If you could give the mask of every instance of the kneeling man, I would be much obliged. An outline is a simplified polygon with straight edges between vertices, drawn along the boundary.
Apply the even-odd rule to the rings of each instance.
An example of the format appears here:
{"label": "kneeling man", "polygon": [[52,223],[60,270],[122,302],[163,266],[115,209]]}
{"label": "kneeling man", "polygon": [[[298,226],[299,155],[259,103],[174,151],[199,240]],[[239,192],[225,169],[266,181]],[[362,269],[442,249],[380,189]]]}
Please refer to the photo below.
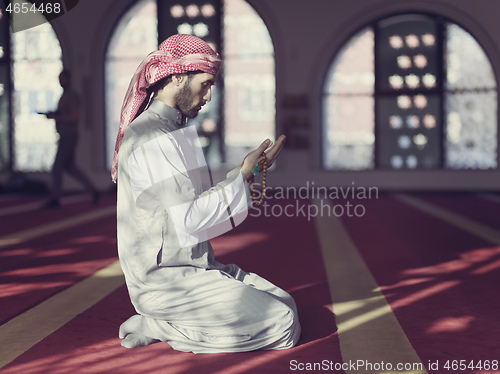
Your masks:
{"label": "kneeling man", "polygon": [[301,334],[295,302],[289,294],[255,274],[245,272],[234,264],[224,265],[216,261],[209,239],[226,232],[245,219],[250,202],[249,183],[265,153],[268,167],[272,165],[280,153],[285,137],[281,136],[272,146],[269,140],[247,155],[240,166],[228,173],[226,179],[212,187],[200,144],[194,126],[185,126],[187,118],[194,118],[206,102],[210,101],[212,86],[221,63],[219,56],[202,40],[190,35],[174,35],[166,40],[142,62],[133,78],[124,102],[111,175],[118,184],[117,216],[119,257],[131,299],[137,313],[121,325],[119,334],[124,347],[132,348],[162,341],[181,351],[200,353],[237,352],[261,349],[286,349],[294,346]]}

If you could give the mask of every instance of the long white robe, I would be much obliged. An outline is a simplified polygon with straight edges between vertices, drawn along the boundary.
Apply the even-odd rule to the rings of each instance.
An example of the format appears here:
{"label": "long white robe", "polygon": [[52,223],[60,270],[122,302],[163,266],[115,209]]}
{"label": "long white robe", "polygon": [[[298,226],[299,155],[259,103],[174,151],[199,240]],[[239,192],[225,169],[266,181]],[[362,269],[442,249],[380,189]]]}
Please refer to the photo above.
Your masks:
{"label": "long white robe", "polygon": [[234,352],[261,349],[285,349],[295,345],[300,335],[300,327],[294,300],[289,294],[255,274],[245,272],[235,265],[223,265],[215,261],[213,250],[208,240],[227,231],[245,219],[250,201],[248,183],[239,169],[231,171],[225,180],[211,188],[209,175],[194,128],[182,126],[182,113],[154,99],[151,106],[134,121],[126,131],[119,153],[117,217],[118,221],[118,251],[131,300],[138,314],[132,317],[141,321],[133,332],[169,343],[176,350],[199,353]]}

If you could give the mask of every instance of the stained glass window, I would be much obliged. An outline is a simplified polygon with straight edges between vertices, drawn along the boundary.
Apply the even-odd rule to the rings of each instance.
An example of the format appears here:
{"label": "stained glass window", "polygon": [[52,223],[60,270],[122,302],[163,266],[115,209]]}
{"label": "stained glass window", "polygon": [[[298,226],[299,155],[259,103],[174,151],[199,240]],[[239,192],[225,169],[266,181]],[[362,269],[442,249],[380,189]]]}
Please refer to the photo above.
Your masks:
{"label": "stained glass window", "polygon": [[[274,138],[275,118],[275,94],[274,49],[267,29],[260,17],[246,1],[242,0],[209,1],[195,0],[186,4],[183,2],[157,3],[153,0],[140,0],[120,21],[110,40],[106,58],[106,129],[107,166],[110,167],[120,116],[120,107],[129,82],[135,69],[146,55],[158,46],[158,34],[164,38],[175,33],[191,34],[206,40],[223,58],[223,68],[212,91],[212,99],[189,124],[196,125],[209,163],[214,169],[223,162],[235,161],[239,164],[248,150],[258,145],[266,138]],[[136,48],[129,47],[131,38],[138,44]],[[118,43],[121,43],[128,48],[118,47]]]}
{"label": "stained glass window", "polygon": [[[362,30],[348,41],[337,55],[326,77],[323,105],[324,120],[323,165],[326,169],[339,170],[355,170],[379,168],[400,169],[433,169],[440,168],[463,169],[491,169],[497,167],[497,101],[496,82],[489,60],[476,40],[467,31],[455,24],[431,16],[408,14],[388,18],[377,22]],[[359,71],[375,79],[366,79],[366,90],[361,93],[340,82],[355,82],[356,73],[360,77]],[[359,41],[365,38],[364,45]],[[361,125],[364,130],[359,132]]]}
{"label": "stained glass window", "polygon": [[63,68],[61,58],[62,54],[59,42],[49,22],[12,34],[14,87],[13,102],[14,130],[14,140],[13,145],[14,153],[13,168],[17,171],[47,171],[51,169],[54,159],[57,146],[58,135],[55,129],[54,120],[48,119],[44,116],[36,113],[56,110],[58,100],[62,92],[58,77]]}

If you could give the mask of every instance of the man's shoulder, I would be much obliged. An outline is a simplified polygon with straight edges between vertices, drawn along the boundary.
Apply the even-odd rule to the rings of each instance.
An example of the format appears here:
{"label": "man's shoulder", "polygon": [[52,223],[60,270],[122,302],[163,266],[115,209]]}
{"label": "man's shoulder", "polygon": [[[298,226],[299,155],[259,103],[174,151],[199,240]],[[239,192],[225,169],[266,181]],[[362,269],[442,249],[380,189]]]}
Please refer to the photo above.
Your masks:
{"label": "man's shoulder", "polygon": [[162,119],[155,111],[147,110],[142,113],[131,123],[129,127],[131,128],[139,135],[150,133],[161,133],[165,134],[176,130],[175,124],[170,121]]}
{"label": "man's shoulder", "polygon": [[152,113],[144,112],[133,121],[128,127],[125,132],[124,139],[130,144],[132,148],[135,148],[159,137],[169,137],[173,130],[167,126],[164,121],[159,118]]}

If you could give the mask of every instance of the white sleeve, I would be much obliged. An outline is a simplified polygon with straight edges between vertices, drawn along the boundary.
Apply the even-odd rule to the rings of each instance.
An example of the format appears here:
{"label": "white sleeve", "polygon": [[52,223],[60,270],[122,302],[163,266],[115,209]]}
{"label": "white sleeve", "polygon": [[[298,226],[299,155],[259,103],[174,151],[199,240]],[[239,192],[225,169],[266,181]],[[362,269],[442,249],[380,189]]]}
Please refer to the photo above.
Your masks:
{"label": "white sleeve", "polygon": [[153,190],[160,194],[158,198],[174,223],[176,233],[181,249],[215,237],[227,232],[246,218],[250,201],[250,196],[247,183],[243,174],[239,169],[234,169],[228,174],[226,179],[208,190],[203,190],[202,186],[210,184],[209,178],[204,160],[200,162],[200,156],[201,148],[191,140],[193,134],[179,130],[172,133],[164,133],[135,149],[129,158],[130,181],[136,204],[147,206],[149,193],[144,193],[149,190]]}

